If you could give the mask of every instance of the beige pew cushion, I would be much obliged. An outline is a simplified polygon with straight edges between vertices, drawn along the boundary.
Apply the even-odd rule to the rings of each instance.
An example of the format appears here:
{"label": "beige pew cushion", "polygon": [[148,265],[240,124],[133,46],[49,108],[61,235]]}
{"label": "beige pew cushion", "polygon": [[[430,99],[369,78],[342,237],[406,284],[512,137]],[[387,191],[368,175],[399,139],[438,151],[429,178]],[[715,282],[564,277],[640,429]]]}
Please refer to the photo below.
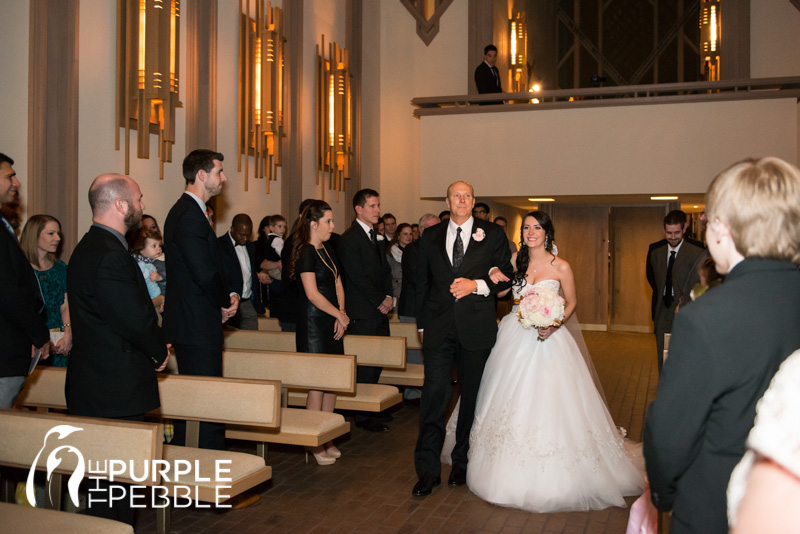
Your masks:
{"label": "beige pew cushion", "polygon": [[341,414],[295,408],[282,408],[282,424],[279,431],[232,425],[226,426],[226,438],[271,443],[278,443],[305,446],[317,446],[350,432],[350,425]]}
{"label": "beige pew cushion", "polygon": [[380,384],[387,384],[399,386],[422,387],[424,383],[424,364],[406,364],[406,370],[383,369],[379,381]]}
{"label": "beige pew cushion", "polygon": [[[357,391],[355,395],[337,395],[335,408],[338,409],[375,412],[380,412],[402,401],[402,396],[397,387],[380,384],[369,384],[357,383]],[[307,396],[305,392],[294,391],[290,391],[288,403],[293,406],[305,406]]]}

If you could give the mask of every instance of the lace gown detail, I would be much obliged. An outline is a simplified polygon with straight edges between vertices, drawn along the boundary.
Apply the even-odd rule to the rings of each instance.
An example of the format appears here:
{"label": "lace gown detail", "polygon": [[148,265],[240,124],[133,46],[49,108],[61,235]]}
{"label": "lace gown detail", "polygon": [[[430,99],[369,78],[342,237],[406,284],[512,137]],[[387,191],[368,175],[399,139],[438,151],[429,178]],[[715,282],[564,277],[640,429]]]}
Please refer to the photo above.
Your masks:
{"label": "lace gown detail", "polygon": [[[625,506],[624,496],[641,494],[643,478],[626,453],[622,437],[596,388],[575,340],[566,328],[559,328],[544,342],[537,341],[537,329],[524,329],[518,320],[515,310],[501,320],[497,341],[487,362],[478,396],[475,418],[471,434],[467,481],[470,489],[481,498],[492,503],[538,512],[547,512],[601,509],[611,506]],[[560,285],[555,279],[538,282],[558,292]],[[520,298],[528,286],[514,287],[514,298]],[[443,456],[449,456],[450,442],[448,438]],[[448,423],[448,437],[452,432]]]}

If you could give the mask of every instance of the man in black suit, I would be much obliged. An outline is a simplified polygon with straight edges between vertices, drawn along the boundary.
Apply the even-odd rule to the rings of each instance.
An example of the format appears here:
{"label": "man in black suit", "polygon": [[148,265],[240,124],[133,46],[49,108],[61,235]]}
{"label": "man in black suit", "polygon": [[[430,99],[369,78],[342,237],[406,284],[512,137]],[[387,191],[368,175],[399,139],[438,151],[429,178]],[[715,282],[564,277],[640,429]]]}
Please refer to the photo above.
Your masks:
{"label": "man in black suit", "polygon": [[708,228],[706,238],[718,272],[727,275],[724,283],[706,293],[676,315],[668,357],[659,380],[656,397],[648,410],[644,435],[644,453],[653,504],[662,511],[673,510],[670,533],[724,534],[728,532],[726,493],[732,470],[745,453],[746,439],[754,423],[756,403],[761,398],[782,362],[800,346],[800,274],[797,269],[800,253],[800,170],[776,158],[740,162],[714,178],[707,195]]}
{"label": "man in black suit", "polygon": [[[68,409],[71,415],[144,421],[144,414],[161,406],[156,373],[166,368],[169,355],[143,276],[136,262],[128,251],[125,233],[139,226],[144,206],[139,186],[129,176],[106,174],[96,178],[89,190],[89,200],[92,211],[92,225],[76,247],[71,257],[67,273],[67,284],[73,333],[73,346],[67,368],[65,392]],[[120,520],[133,525],[134,513],[127,498],[113,507],[99,496],[101,502],[90,505],[88,514]],[[107,492],[110,485],[120,485],[100,483]]]}
{"label": "man in black suit", "polygon": [[703,246],[697,242],[683,237],[688,227],[686,214],[678,209],[668,213],[664,219],[664,227],[666,239],[650,244],[648,252],[646,266],[646,277],[653,291],[651,306],[651,317],[653,321],[657,345],[658,368],[660,374],[663,358],[664,334],[670,332],[678,303],[684,298],[683,289],[697,259],[703,253]]}
{"label": "man in black suit", "polygon": [[[419,479],[412,492],[416,496],[427,496],[440,481],[441,464],[440,457],[445,435],[445,411],[450,400],[452,368],[455,362],[461,387],[461,401],[456,433],[456,444],[452,453],[452,468],[449,480],[451,487],[466,484],[467,457],[477,395],[484,367],[496,339],[497,326],[494,294],[510,286],[512,268],[507,240],[501,228],[493,223],[472,217],[475,200],[472,186],[461,180],[450,185],[447,192],[447,203],[451,213],[450,221],[428,229],[420,239],[420,252],[417,279],[417,324],[423,336],[425,378],[420,409],[420,431],[415,450],[415,466]],[[495,283],[491,275],[503,282]]]}
{"label": "man in black suit", "polygon": [[[223,275],[222,259],[216,237],[206,217],[206,202],[221,193],[224,184],[227,180],[222,167],[223,155],[210,150],[198,149],[188,154],[183,162],[183,174],[186,181],[186,190],[169,212],[164,227],[164,249],[167,259],[167,288],[163,318],[163,327],[167,341],[173,345],[181,374],[205,376],[222,376],[223,323],[238,312],[239,295],[230,291]],[[225,449],[224,425],[215,423],[201,423],[199,442],[201,448]],[[184,444],[185,425],[176,421],[174,444]]]}
{"label": "man in black suit", "polygon": [[[49,332],[42,314],[44,303],[37,279],[18,242],[12,226],[4,217],[0,216],[0,277],[0,368],[0,409],[11,409],[23,387],[30,366],[34,348],[40,348],[43,359],[49,356],[51,346]],[[16,200],[20,183],[13,168],[13,160],[0,152],[0,203],[10,203]]]}
{"label": "man in black suit", "polygon": [[[490,44],[484,48],[484,60],[476,69],[474,73],[474,79],[477,90],[479,94],[496,93],[503,93],[499,71],[495,65],[497,57],[497,49],[494,45]],[[488,101],[480,103],[481,105],[494,104],[499,104],[503,101]]]}
{"label": "man in black suit", "polygon": [[256,264],[256,244],[249,240],[253,226],[251,218],[246,214],[236,214],[233,219],[230,231],[217,239],[222,254],[224,273],[228,285],[231,290],[240,296],[239,306],[237,314],[230,319],[230,324],[236,328],[248,330],[258,330],[258,313],[262,314],[266,311],[261,301],[258,276],[259,268]]}
{"label": "man in black suit", "polygon": [[[390,332],[387,314],[393,309],[391,269],[386,256],[386,239],[373,228],[380,216],[380,198],[378,193],[371,189],[364,189],[354,194],[353,205],[356,215],[356,221],[342,234],[337,250],[337,255],[342,266],[347,312],[350,318],[349,333],[358,335],[389,336]],[[374,416],[358,413],[355,417],[356,426],[372,432],[387,432],[389,427]],[[381,367],[357,366],[357,383],[377,384],[382,370]]]}

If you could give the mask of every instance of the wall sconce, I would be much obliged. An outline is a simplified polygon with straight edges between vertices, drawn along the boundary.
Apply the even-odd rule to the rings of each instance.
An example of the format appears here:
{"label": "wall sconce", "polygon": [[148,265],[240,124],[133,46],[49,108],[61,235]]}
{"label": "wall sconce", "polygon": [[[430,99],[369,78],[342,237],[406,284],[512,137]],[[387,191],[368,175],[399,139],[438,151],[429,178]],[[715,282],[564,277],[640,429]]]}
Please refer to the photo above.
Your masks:
{"label": "wall sconce", "polygon": [[329,189],[335,189],[337,202],[339,198],[339,192],[344,191],[344,180],[350,178],[350,162],[352,150],[351,92],[350,87],[349,56],[348,50],[340,48],[337,43],[330,43],[328,49],[328,58],[324,57],[325,43],[322,35],[322,44],[317,47],[317,184],[329,174]]}
{"label": "wall sconce", "polygon": [[721,0],[702,0],[700,11],[700,47],[702,60],[701,69],[701,74],[706,75],[707,81],[720,81],[720,59],[721,15],[720,10]]}
{"label": "wall sconce", "polygon": [[250,17],[250,0],[245,0],[245,12],[241,12],[243,0],[239,0],[240,15],[239,42],[238,149],[239,153],[238,170],[242,171],[242,156],[244,156],[244,188],[248,191],[249,155],[254,156],[254,175],[256,179],[266,178],[266,193],[270,193],[270,181],[277,180],[277,167],[281,165],[283,130],[284,93],[283,88],[284,58],[284,43],[282,10],[263,0],[256,0],[255,19]]}
{"label": "wall sconce", "polygon": [[509,92],[522,92],[526,90],[528,74],[527,63],[527,32],[526,17],[524,13],[517,13],[515,17],[509,20],[510,52],[509,81]]}
{"label": "wall sconce", "polygon": [[149,135],[154,134],[158,135],[159,178],[163,180],[163,163],[172,161],[172,146],[175,142],[175,109],[182,106],[179,100],[179,34],[180,0],[117,0],[117,36],[115,149],[120,150],[120,128],[125,128],[125,174],[130,173],[130,129],[137,129],[137,158],[149,159]]}

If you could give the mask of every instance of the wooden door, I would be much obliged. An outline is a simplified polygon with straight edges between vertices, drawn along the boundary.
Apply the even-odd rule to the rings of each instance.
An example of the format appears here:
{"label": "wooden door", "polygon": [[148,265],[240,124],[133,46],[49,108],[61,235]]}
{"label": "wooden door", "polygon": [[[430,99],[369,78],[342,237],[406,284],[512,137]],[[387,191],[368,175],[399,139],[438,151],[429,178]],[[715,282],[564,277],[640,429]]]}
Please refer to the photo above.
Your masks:
{"label": "wooden door", "polygon": [[653,332],[653,324],[651,318],[651,303],[652,291],[646,279],[646,259],[648,248],[651,243],[664,238],[663,221],[666,209],[662,206],[654,207],[612,207],[610,211],[611,267],[611,299],[609,329],[614,330],[642,332]]}
{"label": "wooden door", "polygon": [[559,256],[569,262],[572,268],[576,283],[577,299],[577,315],[584,330],[606,330],[608,322],[608,246],[609,212],[607,206],[552,206],[552,216],[556,232],[555,242],[559,251]]}

